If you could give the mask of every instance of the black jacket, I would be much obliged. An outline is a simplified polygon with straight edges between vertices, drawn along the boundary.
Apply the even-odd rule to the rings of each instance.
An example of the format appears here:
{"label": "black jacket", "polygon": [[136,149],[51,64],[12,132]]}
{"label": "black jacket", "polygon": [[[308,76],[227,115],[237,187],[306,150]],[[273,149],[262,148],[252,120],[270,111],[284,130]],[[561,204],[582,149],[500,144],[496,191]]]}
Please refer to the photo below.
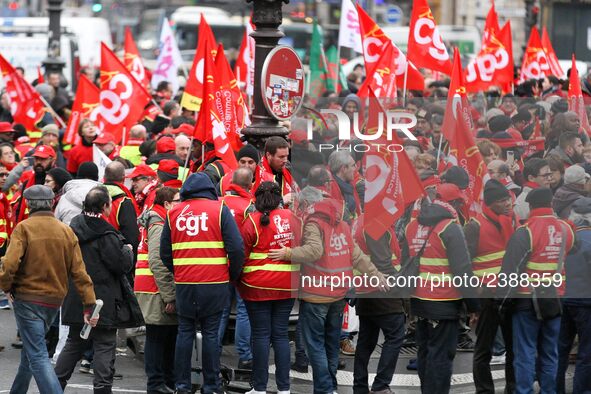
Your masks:
{"label": "black jacket", "polygon": [[[176,285],[176,302],[178,315],[194,318],[198,316],[202,318],[220,312],[226,306],[229,295],[230,284],[190,284]],[[223,206],[221,217],[221,228],[224,245],[229,261],[229,274],[231,282],[237,280],[241,273],[244,260],[244,248],[243,241],[237,226],[236,222],[227,206]],[[211,200],[218,200],[217,194],[209,176],[201,172],[190,175],[181,188],[180,195],[182,201],[198,198],[203,198]],[[167,217],[162,231],[160,247],[160,256],[163,263],[174,274],[171,239],[171,227]]]}
{"label": "black jacket", "polygon": [[584,185],[578,184],[565,184],[556,190],[552,202],[552,208],[558,217],[564,219],[568,219],[573,205],[578,199],[588,196],[584,190]]}
{"label": "black jacket", "polygon": [[126,243],[131,244],[133,248],[134,256],[137,256],[137,252],[140,240],[140,230],[137,222],[138,218],[133,202],[128,198],[126,193],[117,185],[109,183],[105,183],[113,202],[120,199],[125,199],[120,203],[117,219],[119,226],[119,231],[125,239]]}
{"label": "black jacket", "polygon": [[[451,272],[455,276],[471,278],[473,275],[470,256],[464,234],[460,225],[456,222],[447,226],[444,231],[440,233],[440,237],[446,249]],[[411,298],[411,309],[414,315],[428,319],[437,320],[458,319],[462,308],[462,300],[452,301],[435,301],[423,300],[416,298]],[[432,227],[444,220],[453,218],[453,213],[439,204],[427,204],[422,207],[419,215],[417,219],[421,225]],[[476,289],[471,287],[464,282],[464,286],[458,288],[469,313],[478,311],[480,306],[477,297]]]}
{"label": "black jacket", "polygon": [[[82,214],[75,217],[70,225],[78,238],[87,272],[93,281],[96,298],[103,300],[104,304],[100,312],[99,327],[108,328],[124,328],[135,327],[143,325],[143,320],[140,308],[125,276],[133,267],[133,259],[132,252],[124,243],[123,237],[109,223],[102,219],[91,217]],[[76,291],[71,286],[62,307],[62,320],[65,325],[79,325],[83,323],[82,318],[83,314],[81,301]]]}

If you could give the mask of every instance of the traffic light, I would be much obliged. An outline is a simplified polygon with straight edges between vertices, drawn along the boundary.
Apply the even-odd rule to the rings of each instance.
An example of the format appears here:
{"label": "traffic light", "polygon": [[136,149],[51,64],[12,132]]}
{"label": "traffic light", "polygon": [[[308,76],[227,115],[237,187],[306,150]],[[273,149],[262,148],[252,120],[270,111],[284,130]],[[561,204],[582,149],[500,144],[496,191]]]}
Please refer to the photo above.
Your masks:
{"label": "traffic light", "polygon": [[102,11],[103,7],[102,2],[99,0],[95,0],[92,5],[91,7],[92,11],[94,14],[98,14]]}

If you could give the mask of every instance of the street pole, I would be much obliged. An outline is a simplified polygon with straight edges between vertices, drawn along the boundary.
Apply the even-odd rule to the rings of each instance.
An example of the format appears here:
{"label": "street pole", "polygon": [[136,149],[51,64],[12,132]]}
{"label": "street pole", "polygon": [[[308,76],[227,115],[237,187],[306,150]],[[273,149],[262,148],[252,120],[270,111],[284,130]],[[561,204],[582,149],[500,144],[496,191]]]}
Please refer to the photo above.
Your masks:
{"label": "street pole", "polygon": [[255,39],[255,63],[253,101],[251,125],[243,129],[242,132],[249,144],[255,145],[258,149],[262,150],[264,146],[266,139],[272,136],[279,136],[286,137],[289,132],[286,128],[280,125],[278,121],[267,110],[264,104],[264,100],[261,89],[261,78],[263,65],[267,56],[278,44],[278,42],[284,35],[278,28],[282,22],[282,7],[283,3],[287,4],[290,0],[246,0],[247,3],[253,2],[252,21],[255,27],[254,31],[250,35]]}
{"label": "street pole", "polygon": [[43,60],[43,64],[46,74],[52,71],[61,73],[65,63],[61,58],[61,46],[60,42],[61,30],[61,22],[60,22],[62,7],[61,7],[63,0],[48,0],[49,25],[48,34],[48,54],[47,58]]}

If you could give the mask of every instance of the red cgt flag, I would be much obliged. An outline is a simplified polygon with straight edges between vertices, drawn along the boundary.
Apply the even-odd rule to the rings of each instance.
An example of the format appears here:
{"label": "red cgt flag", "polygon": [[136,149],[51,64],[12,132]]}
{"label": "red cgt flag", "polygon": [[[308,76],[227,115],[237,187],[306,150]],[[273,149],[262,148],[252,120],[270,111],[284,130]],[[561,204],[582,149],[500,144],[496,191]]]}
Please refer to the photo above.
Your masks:
{"label": "red cgt flag", "polygon": [[80,143],[80,137],[78,133],[78,129],[81,119],[90,119],[95,121],[98,114],[98,110],[100,97],[100,91],[98,87],[88,79],[85,75],[81,75],[79,81],[75,99],[73,104],[72,111],[64,135],[64,141],[69,144],[76,145]]}
{"label": "red cgt flag", "polygon": [[544,25],[542,32],[541,44],[547,56],[551,73],[553,75],[560,78],[565,74],[561,67],[550,40],[546,27]]}
{"label": "red cgt flag", "polygon": [[397,95],[396,75],[394,73],[396,66],[392,42],[387,42],[382,48],[382,52],[378,61],[371,75],[367,77],[359,89],[358,96],[363,97],[368,97],[371,89],[377,98],[395,99]]}
{"label": "red cgt flag", "polygon": [[201,14],[201,21],[198,32],[198,43],[195,56],[192,65],[181,101],[181,106],[192,111],[199,111],[202,100],[205,96],[204,91],[204,66],[207,53],[214,61],[216,54],[215,37],[203,14]]}
{"label": "red cgt flag", "polygon": [[468,174],[470,179],[468,189],[471,202],[479,202],[482,189],[482,181],[483,177],[486,173],[486,166],[478,149],[475,143],[472,131],[472,122],[469,103],[467,98],[465,84],[462,72],[459,51],[455,47],[453,68],[442,129],[444,137],[449,141],[450,147],[450,157],[452,164],[462,167]]}
{"label": "red cgt flag", "polygon": [[215,100],[218,90],[219,78],[216,72],[216,68],[211,56],[205,56],[203,69],[204,81],[203,97],[194,131],[194,138],[204,143],[212,142],[215,148],[216,156],[223,160],[227,165],[233,169],[237,167],[237,163],[226,128],[223,122],[223,118],[218,110]]}
{"label": "red cgt flag", "polygon": [[534,26],[531,31],[526,50],[524,54],[520,76],[519,83],[521,83],[529,79],[541,79],[545,76],[552,74],[549,63],[548,57],[542,45],[538,29]]}
{"label": "red cgt flag", "polygon": [[125,27],[124,48],[124,55],[123,62],[128,71],[135,77],[137,81],[141,83],[148,92],[150,89],[150,79],[146,71],[129,27]]}
{"label": "red cgt flag", "polygon": [[[397,152],[391,152],[387,149],[372,149],[365,153],[363,161],[365,180],[364,206],[366,214],[364,216],[364,229],[371,238],[377,240],[388,230],[404,212],[406,206],[425,195],[425,191],[413,166],[405,151]],[[379,117],[385,113],[376,96],[370,88],[368,123],[379,124]],[[391,141],[387,140],[384,133],[375,143],[374,147],[380,145],[385,146],[393,144],[401,144],[401,141],[394,132]],[[374,127],[368,125],[368,130]]]}
{"label": "red cgt flag", "polygon": [[10,108],[14,121],[17,123],[23,124],[29,133],[37,130],[37,124],[43,117],[46,111],[45,106],[39,94],[24,78],[19,75],[11,64],[0,54],[0,67],[5,85],[7,94],[10,101]]}
{"label": "red cgt flag", "polygon": [[113,134],[117,142],[120,143],[125,134],[141,117],[145,107],[152,99],[150,95],[146,90],[126,68],[113,52],[102,42],[101,46],[100,93],[100,103],[97,116],[97,126],[101,132],[107,131]]}
{"label": "red cgt flag", "polygon": [[581,128],[591,137],[591,128],[587,114],[582,93],[578,71],[576,67],[576,61],[574,53],[572,55],[572,62],[568,92],[568,96],[569,110],[578,114],[580,121]]}
{"label": "red cgt flag", "polygon": [[384,33],[371,17],[357,4],[364,57],[366,71],[367,75],[371,74],[377,63],[381,53],[381,49],[387,42],[391,42],[395,56],[395,62],[396,66],[395,71],[398,86],[403,86],[404,82],[405,70],[407,70],[407,89],[424,90],[424,78],[418,69],[410,62],[407,64],[407,58],[403,53]]}
{"label": "red cgt flag", "polygon": [[447,75],[451,74],[452,68],[449,55],[441,37],[430,8],[426,0],[414,0],[410,23],[407,52],[408,60],[417,66],[445,73]]}

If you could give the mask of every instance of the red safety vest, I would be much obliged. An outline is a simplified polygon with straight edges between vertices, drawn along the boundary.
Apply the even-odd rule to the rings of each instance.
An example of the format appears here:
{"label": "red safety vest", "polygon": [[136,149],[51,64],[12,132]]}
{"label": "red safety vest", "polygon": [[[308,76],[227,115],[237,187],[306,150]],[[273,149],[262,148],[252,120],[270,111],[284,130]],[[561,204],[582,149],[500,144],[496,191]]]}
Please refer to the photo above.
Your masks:
{"label": "red safety vest", "polygon": [[229,273],[228,260],[222,236],[221,225],[222,202],[217,200],[199,199],[191,199],[176,206],[168,212],[168,223],[170,227],[175,281],[176,284],[206,284],[225,283],[229,282]]}
{"label": "red safety vest", "polygon": [[501,269],[503,258],[505,254],[506,244],[499,228],[485,215],[481,213],[472,219],[480,225],[480,233],[478,245],[477,254],[472,260],[473,274],[483,279],[483,286],[490,286]]}
{"label": "red safety vest", "polygon": [[236,185],[231,184],[229,190],[239,194],[227,194],[220,198],[223,202],[229,209],[236,221],[239,228],[240,228],[246,219],[250,207],[253,206],[253,197],[247,192]]}
{"label": "red safety vest", "polygon": [[[456,300],[461,298],[460,294],[448,280],[440,280],[443,278],[453,278],[449,263],[447,256],[446,248],[439,235],[451,224],[458,222],[453,219],[446,219],[441,221],[435,226],[430,235],[431,228],[419,224],[417,219],[412,219],[408,225],[406,230],[406,234],[409,244],[409,252],[410,256],[416,256],[425,242],[428,242],[420,259],[419,270],[419,275],[422,280],[417,280],[417,285],[413,297],[426,300],[437,301],[443,301]],[[433,276],[436,276],[435,283],[431,280]],[[434,285],[432,290],[431,288],[432,283]]]}
{"label": "red safety vest", "polygon": [[[303,264],[301,271],[302,278],[301,291],[304,293],[334,298],[344,297],[352,284],[353,274],[352,256],[354,247],[352,234],[349,225],[342,220],[343,203],[332,199],[326,199],[313,205],[312,212],[306,219],[306,223],[314,223],[320,230],[324,244],[322,257],[312,264]],[[331,288],[331,279],[334,275],[340,278],[333,283],[341,286]]]}
{"label": "red safety vest", "polygon": [[158,294],[159,290],[157,286],[152,272],[149,266],[148,257],[147,230],[143,227],[140,228],[141,239],[138,250],[137,260],[135,270],[134,289],[134,293]]}
{"label": "red safety vest", "polygon": [[[558,262],[562,240],[565,235],[567,237],[565,245],[564,259],[574,244],[575,235],[573,230],[569,224],[565,221],[556,217],[551,208],[539,208],[530,211],[530,215],[526,223],[523,227],[527,229],[530,235],[530,256],[526,265],[527,280],[533,286],[542,286],[545,284],[552,283],[558,267]],[[561,273],[557,273],[563,277],[561,283],[557,289],[559,297],[564,294],[565,284],[565,274],[564,265]],[[531,294],[531,290],[530,286],[520,286],[518,290],[518,294]],[[520,276],[519,286],[523,283]]]}
{"label": "red safety vest", "polygon": [[247,225],[256,232],[256,241],[250,253],[245,260],[239,284],[239,290],[243,299],[251,301],[260,301],[286,299],[297,297],[297,292],[299,288],[299,276],[300,266],[287,261],[274,261],[268,258],[268,250],[273,249],[278,249],[282,247],[292,247],[293,238],[292,227],[292,212],[286,209],[277,209],[270,212],[270,223],[266,226],[260,226],[261,212],[255,212],[248,216],[247,220],[252,223],[253,228]]}

